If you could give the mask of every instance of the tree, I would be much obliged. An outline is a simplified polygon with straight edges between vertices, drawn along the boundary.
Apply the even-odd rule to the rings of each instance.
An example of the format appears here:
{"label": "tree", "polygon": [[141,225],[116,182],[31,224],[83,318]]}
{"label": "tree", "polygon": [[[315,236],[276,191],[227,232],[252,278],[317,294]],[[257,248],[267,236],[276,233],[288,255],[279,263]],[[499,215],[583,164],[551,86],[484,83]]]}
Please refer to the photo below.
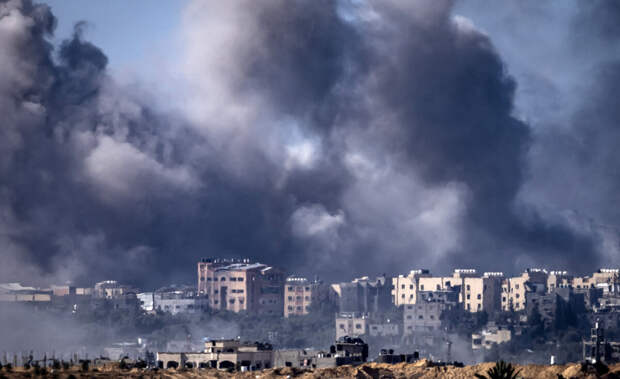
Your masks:
{"label": "tree", "polygon": [[522,370],[517,370],[511,363],[507,363],[502,360],[496,362],[495,366],[487,370],[487,376],[475,373],[475,377],[481,379],[517,379],[519,374]]}

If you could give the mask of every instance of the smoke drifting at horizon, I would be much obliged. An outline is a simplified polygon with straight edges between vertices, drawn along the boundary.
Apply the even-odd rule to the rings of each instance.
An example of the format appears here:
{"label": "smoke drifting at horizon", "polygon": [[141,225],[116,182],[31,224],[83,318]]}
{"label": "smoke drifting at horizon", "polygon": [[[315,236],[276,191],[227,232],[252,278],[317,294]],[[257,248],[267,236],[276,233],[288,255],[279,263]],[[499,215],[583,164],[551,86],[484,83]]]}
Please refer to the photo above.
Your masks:
{"label": "smoke drifting at horizon", "polygon": [[[2,257],[0,281],[29,279],[83,282],[111,278],[146,286],[194,279],[194,262],[204,256],[247,257],[309,275],[318,274],[328,279],[383,272],[398,273],[417,267],[436,269],[463,266],[511,272],[527,265],[545,265],[583,272],[611,262],[617,248],[596,228],[545,214],[539,200],[562,201],[567,183],[543,168],[550,161],[565,175],[592,171],[598,184],[591,192],[602,203],[614,203],[613,176],[596,168],[611,167],[618,115],[609,95],[620,82],[613,63],[592,81],[608,83],[592,96],[598,101],[575,100],[574,126],[561,132],[530,123],[514,110],[515,94],[521,76],[511,77],[492,39],[466,17],[456,16],[453,1],[283,1],[191,2],[183,15],[184,56],[178,62],[188,81],[181,86],[188,101],[172,111],[164,111],[149,96],[117,83],[108,71],[106,53],[87,41],[78,23],[73,37],[54,48],[49,42],[56,21],[49,8],[26,1],[0,1],[0,112],[5,117],[0,129],[0,246]],[[570,23],[593,25],[593,20],[610,14],[591,8],[577,10]],[[605,47],[613,27],[580,35]],[[568,196],[562,210],[595,212],[587,204]],[[564,164],[560,159],[577,153],[590,158]],[[584,131],[596,114],[598,133]],[[611,223],[618,221],[615,214],[596,214]],[[544,141],[568,141],[556,147]],[[574,137],[583,143],[571,146]]]}

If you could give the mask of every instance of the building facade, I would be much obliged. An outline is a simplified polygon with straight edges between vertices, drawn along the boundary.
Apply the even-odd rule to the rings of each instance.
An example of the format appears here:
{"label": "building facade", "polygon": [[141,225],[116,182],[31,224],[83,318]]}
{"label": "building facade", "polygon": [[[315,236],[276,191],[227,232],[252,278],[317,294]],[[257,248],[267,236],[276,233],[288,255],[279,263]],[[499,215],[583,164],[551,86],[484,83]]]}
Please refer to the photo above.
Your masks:
{"label": "building facade", "polygon": [[330,301],[329,296],[330,287],[318,280],[312,281],[302,277],[291,276],[286,279],[284,286],[284,316],[288,317],[293,315],[300,316],[308,314],[313,303],[325,301]]}
{"label": "building facade", "polygon": [[204,296],[208,301],[209,305],[212,309],[227,310],[235,312],[246,311],[259,314],[283,314],[284,292],[284,272],[274,267],[259,263],[251,263],[247,260],[202,259],[198,264],[198,296]]}

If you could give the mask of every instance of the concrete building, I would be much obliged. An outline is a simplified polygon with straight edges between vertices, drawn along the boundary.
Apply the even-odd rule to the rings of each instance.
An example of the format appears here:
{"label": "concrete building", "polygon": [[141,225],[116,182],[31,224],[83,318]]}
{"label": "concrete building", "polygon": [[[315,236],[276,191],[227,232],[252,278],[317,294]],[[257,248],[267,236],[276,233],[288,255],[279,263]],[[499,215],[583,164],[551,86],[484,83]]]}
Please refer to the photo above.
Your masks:
{"label": "concrete building", "polygon": [[553,292],[557,288],[572,288],[572,281],[575,278],[566,271],[550,271],[547,279],[546,288],[549,293]]}
{"label": "concrete building", "polygon": [[482,277],[463,277],[462,298],[464,309],[472,313],[484,311],[491,313],[501,310],[501,294],[503,277],[503,273],[499,272],[485,272]]}
{"label": "concrete building", "polygon": [[343,365],[357,365],[366,362],[368,355],[368,345],[362,340],[358,338],[343,337],[338,339],[335,344],[331,346],[329,352],[306,349],[292,349],[276,350],[274,353],[274,367],[322,368],[326,368],[335,367]]}
{"label": "concrete building", "polygon": [[287,278],[284,287],[284,317],[295,315],[299,316],[308,314],[313,303],[325,301],[330,301],[329,296],[330,287],[319,280],[311,281],[306,278],[300,277],[292,276]]}
{"label": "concrete building", "polygon": [[403,275],[392,278],[392,290],[391,288],[392,301],[394,305],[399,306],[407,304],[415,304],[418,285],[418,279],[421,277],[430,277],[430,272],[426,269],[420,269],[416,270],[411,270],[407,276]]}
{"label": "concrete building", "polygon": [[472,334],[472,350],[491,349],[495,345],[501,344],[510,341],[512,336],[511,330],[506,327],[497,326],[494,322],[489,322],[485,328],[479,333]]}
{"label": "concrete building", "polygon": [[358,337],[366,335],[368,333],[369,315],[365,313],[345,312],[341,312],[335,317],[336,333],[336,338],[338,339],[346,336],[353,337]]}
{"label": "concrete building", "polygon": [[140,300],[141,308],[147,312],[165,312],[173,314],[186,313],[199,313],[209,310],[209,302],[206,296],[199,296],[195,288],[191,287],[165,287],[154,292],[150,292],[137,294],[138,299]]}
{"label": "concrete building", "polygon": [[394,322],[389,322],[389,319],[388,322],[380,323],[369,323],[367,330],[369,336],[376,337],[394,337],[400,335],[400,329],[398,324]]}
{"label": "concrete building", "polygon": [[236,340],[205,341],[205,349],[201,352],[157,352],[157,361],[160,368],[212,368],[236,370],[258,370],[272,367],[273,357],[273,350],[270,344],[240,342]]}
{"label": "concrete building", "polygon": [[45,289],[23,286],[19,283],[2,283],[0,286],[0,302],[10,302],[29,303],[39,305],[49,304],[51,303],[53,291],[50,289]]}
{"label": "concrete building", "polygon": [[339,294],[338,299],[340,312],[349,313],[375,313],[387,310],[392,307],[391,292],[391,284],[387,283],[385,275],[372,280],[367,277],[358,278],[350,282],[340,283],[334,287],[337,294]]}
{"label": "concrete building", "polygon": [[54,296],[92,296],[94,289],[86,287],[79,287],[67,285],[62,285],[58,286],[54,285],[55,286],[51,286],[52,291]]}
{"label": "concrete building", "polygon": [[501,299],[501,309],[504,311],[520,311],[525,310],[526,304],[526,292],[531,291],[535,292],[541,290],[546,291],[548,277],[548,273],[545,269],[531,268],[525,271],[521,276],[509,278],[505,279],[502,284]]}
{"label": "concrete building", "polygon": [[136,294],[140,292],[135,288],[131,286],[127,285],[121,284],[114,280],[106,280],[95,284],[93,292],[93,296],[97,298],[108,298],[106,299],[118,298],[128,294]]}
{"label": "concrete building", "polygon": [[251,263],[247,260],[237,260],[203,259],[198,265],[198,294],[208,299],[211,308],[236,312],[247,311],[252,313],[281,315],[283,313],[284,301],[283,291],[284,285],[284,273],[279,269],[259,263]]}
{"label": "concrete building", "polygon": [[439,330],[441,329],[441,316],[444,311],[458,306],[460,294],[460,286],[450,287],[446,290],[434,291],[422,291],[418,292],[418,298],[416,304],[408,304],[403,307],[403,335],[408,336],[418,333],[427,333]]}

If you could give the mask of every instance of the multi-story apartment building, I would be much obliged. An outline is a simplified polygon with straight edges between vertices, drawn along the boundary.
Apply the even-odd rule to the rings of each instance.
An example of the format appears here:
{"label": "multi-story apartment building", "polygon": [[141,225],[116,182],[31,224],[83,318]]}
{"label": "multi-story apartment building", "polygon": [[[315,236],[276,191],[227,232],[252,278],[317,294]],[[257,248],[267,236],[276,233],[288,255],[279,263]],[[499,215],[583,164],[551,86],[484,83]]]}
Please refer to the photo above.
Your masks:
{"label": "multi-story apartment building", "polygon": [[557,288],[571,288],[574,277],[566,271],[550,271],[548,277],[546,286],[547,288],[547,292],[550,293],[554,292]]}
{"label": "multi-story apartment building", "polygon": [[293,276],[287,278],[284,287],[284,316],[288,317],[292,315],[305,315],[309,313],[311,305],[316,302],[329,301],[329,287],[319,280],[311,281],[306,278]]}
{"label": "multi-story apartment building", "polygon": [[397,307],[405,304],[415,304],[418,285],[418,281],[420,277],[430,277],[430,272],[426,269],[420,269],[418,270],[411,270],[408,275],[400,275],[397,277],[392,278],[392,290],[391,288],[392,301]]}
{"label": "multi-story apartment building", "polygon": [[441,329],[441,316],[444,311],[453,307],[457,306],[460,295],[460,290],[457,286],[450,289],[437,291],[419,291],[416,304],[408,304],[403,306],[403,334],[406,336],[421,332],[430,332]]}
{"label": "multi-story apartment building", "polygon": [[387,283],[385,276],[380,276],[373,280],[365,277],[355,279],[351,282],[340,283],[331,286],[336,294],[338,295],[339,312],[358,313],[374,313],[387,310],[392,306],[391,295],[391,285]]}
{"label": "multi-story apartment building", "polygon": [[204,259],[197,263],[198,271],[198,294],[207,298],[212,309],[218,309],[236,312],[246,311],[261,314],[282,314],[283,304],[284,273],[279,269],[260,263],[251,263],[247,260]]}
{"label": "multi-story apartment building", "polygon": [[483,311],[490,313],[501,310],[500,298],[502,287],[503,273],[499,272],[485,272],[482,277],[467,277],[463,278],[462,296],[462,302],[465,310],[475,313]]}
{"label": "multi-story apartment building", "polygon": [[526,305],[526,292],[531,291],[538,292],[541,287],[546,289],[548,277],[548,273],[545,269],[531,268],[525,271],[521,276],[509,278],[505,279],[502,284],[501,299],[501,309],[504,311],[520,311],[525,309]]}

